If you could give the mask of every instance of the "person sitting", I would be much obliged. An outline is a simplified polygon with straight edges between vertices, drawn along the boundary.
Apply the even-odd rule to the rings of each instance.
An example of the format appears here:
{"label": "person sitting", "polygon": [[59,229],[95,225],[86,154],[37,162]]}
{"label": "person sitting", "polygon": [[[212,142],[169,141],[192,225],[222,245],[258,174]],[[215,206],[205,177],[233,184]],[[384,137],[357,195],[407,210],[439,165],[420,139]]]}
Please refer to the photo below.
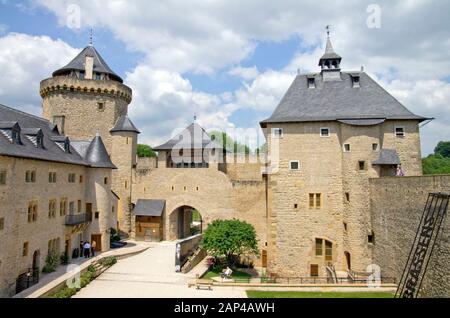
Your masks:
{"label": "person sitting", "polygon": [[223,270],[221,276],[223,278],[230,278],[233,272],[229,266],[227,266],[226,269]]}

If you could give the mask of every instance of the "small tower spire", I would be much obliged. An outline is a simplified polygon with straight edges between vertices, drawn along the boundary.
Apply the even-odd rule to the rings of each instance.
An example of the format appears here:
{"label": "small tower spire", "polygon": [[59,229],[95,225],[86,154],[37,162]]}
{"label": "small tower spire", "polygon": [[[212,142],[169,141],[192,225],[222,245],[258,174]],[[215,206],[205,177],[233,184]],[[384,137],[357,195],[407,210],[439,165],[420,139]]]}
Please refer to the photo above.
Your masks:
{"label": "small tower spire", "polygon": [[327,33],[327,37],[329,40],[330,37],[331,25],[326,25],[326,29],[325,27]]}

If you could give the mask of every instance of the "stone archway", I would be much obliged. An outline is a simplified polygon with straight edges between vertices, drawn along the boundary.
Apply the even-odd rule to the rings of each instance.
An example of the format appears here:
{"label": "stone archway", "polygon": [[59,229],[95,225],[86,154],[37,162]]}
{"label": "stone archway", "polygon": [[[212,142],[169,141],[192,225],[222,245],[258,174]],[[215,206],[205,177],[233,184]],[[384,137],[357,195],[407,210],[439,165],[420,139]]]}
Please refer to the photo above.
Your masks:
{"label": "stone archway", "polygon": [[198,234],[202,233],[203,229],[203,218],[198,210],[191,206],[183,205],[173,210],[169,217],[169,223],[168,240],[175,240],[182,239]]}

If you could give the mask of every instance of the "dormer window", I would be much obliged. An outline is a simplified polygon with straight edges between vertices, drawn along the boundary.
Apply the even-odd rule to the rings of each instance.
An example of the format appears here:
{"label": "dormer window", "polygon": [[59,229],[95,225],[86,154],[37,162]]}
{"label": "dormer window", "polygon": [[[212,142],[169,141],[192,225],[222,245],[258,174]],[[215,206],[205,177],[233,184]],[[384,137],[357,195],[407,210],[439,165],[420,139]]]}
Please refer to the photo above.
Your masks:
{"label": "dormer window", "polygon": [[70,141],[68,137],[62,136],[55,136],[50,138],[58,147],[66,153],[70,153]]}
{"label": "dormer window", "polygon": [[38,148],[44,148],[43,133],[41,129],[39,128],[24,128],[22,132],[30,142],[32,142],[35,147]]}
{"label": "dormer window", "polygon": [[360,86],[360,77],[355,75],[356,76],[351,76],[352,82],[353,89],[354,88],[359,88]]}
{"label": "dormer window", "polygon": [[21,144],[20,132],[20,128],[18,129],[14,129],[13,127],[12,132],[12,142],[15,144]]}
{"label": "dormer window", "polygon": [[308,77],[308,88],[315,88],[315,78],[313,77]]}

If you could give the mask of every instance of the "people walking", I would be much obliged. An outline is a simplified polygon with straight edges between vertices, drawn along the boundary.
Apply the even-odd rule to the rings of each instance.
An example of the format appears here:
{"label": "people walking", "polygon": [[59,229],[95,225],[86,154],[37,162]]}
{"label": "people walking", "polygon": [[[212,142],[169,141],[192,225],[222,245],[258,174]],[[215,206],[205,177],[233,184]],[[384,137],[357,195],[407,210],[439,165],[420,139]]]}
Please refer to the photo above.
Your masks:
{"label": "people walking", "polygon": [[90,258],[91,250],[91,245],[87,240],[84,244],[84,257],[86,258]]}
{"label": "people walking", "polygon": [[93,240],[91,244],[91,256],[94,257],[95,255],[96,243],[97,242]]}

